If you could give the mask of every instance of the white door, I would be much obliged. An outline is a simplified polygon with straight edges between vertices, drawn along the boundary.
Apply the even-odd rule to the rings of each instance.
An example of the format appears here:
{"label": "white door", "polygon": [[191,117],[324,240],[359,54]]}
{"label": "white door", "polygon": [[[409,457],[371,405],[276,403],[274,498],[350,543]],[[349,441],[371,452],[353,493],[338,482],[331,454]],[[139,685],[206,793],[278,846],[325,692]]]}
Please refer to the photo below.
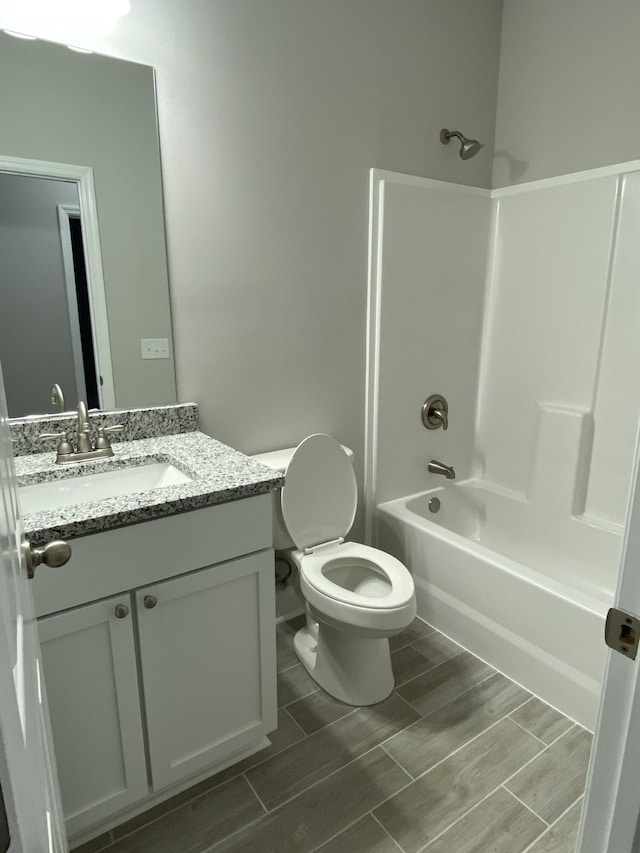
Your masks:
{"label": "white door", "polygon": [[[638,826],[640,811],[640,679],[638,675],[640,656],[634,662],[615,651],[609,651],[603,691],[587,786],[587,794],[578,849],[581,853],[636,853],[640,848],[640,830]],[[633,482],[626,527],[621,567],[614,606],[640,618],[640,435],[636,444]]]}
{"label": "white door", "polygon": [[49,724],[41,679],[37,629],[25,561],[21,548],[24,539],[17,502],[16,481],[3,380],[0,367],[0,782],[7,816],[9,843],[2,848],[14,853],[63,853],[68,850],[62,821],[56,773],[50,745]]}

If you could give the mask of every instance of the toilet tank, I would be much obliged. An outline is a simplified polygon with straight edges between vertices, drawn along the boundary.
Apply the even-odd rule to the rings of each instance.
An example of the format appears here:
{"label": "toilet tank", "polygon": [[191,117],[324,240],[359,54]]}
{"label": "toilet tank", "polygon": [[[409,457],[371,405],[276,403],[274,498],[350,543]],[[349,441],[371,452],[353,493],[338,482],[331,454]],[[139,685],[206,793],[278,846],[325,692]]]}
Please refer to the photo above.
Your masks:
{"label": "toilet tank", "polygon": [[[273,492],[273,524],[274,546],[275,550],[283,550],[296,547],[288,533],[282,517],[280,497],[280,492]],[[284,473],[296,447],[291,447],[259,454],[250,457],[258,462],[280,473]],[[353,464],[354,454],[349,447],[341,445],[343,450]]]}

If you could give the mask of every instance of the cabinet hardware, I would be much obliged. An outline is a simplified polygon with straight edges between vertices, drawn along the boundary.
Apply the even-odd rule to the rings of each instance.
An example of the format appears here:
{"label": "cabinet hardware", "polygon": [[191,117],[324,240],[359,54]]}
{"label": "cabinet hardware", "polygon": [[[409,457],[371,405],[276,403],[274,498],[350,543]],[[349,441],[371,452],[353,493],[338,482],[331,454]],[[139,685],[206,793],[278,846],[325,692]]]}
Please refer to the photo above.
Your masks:
{"label": "cabinet hardware", "polygon": [[152,595],[148,594],[144,595],[143,604],[146,609],[152,609],[156,606],[158,602],[157,597]]}
{"label": "cabinet hardware", "polygon": [[115,614],[116,618],[121,619],[127,617],[129,613],[129,609],[126,605],[122,604],[118,604],[115,608]]}

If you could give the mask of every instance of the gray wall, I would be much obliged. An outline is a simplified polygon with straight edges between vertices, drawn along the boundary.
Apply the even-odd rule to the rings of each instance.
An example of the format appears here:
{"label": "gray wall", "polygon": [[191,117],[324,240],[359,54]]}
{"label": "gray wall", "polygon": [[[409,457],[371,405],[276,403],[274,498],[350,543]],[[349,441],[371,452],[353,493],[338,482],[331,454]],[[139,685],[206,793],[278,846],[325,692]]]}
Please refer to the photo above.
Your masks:
{"label": "gray wall", "polygon": [[[199,401],[206,430],[249,453],[294,444],[312,432],[327,431],[355,449],[360,468],[363,442],[368,199],[368,169],[373,166],[486,186],[490,178],[490,152],[466,165],[437,139],[441,125],[469,127],[492,147],[500,5],[492,0],[412,0],[389,4],[388,0],[270,0],[266,2],[229,2],[191,4],[172,18],[183,60],[178,76],[163,73],[163,59],[157,57],[161,128],[167,197],[170,268],[175,326],[179,396]],[[181,213],[189,205],[193,216],[188,234]],[[460,64],[449,61],[454,49],[461,55]]]}
{"label": "gray wall", "polygon": [[[324,429],[355,448],[361,469],[364,419],[368,169],[375,167],[484,186],[490,185],[500,31],[501,0],[232,0],[138,0],[112,36],[93,40],[58,31],[46,35],[156,67],[179,399],[199,402],[204,430],[250,453],[295,443],[308,433]],[[465,164],[437,139],[441,126],[458,128],[483,140],[487,146],[477,158]]]}
{"label": "gray wall", "polygon": [[0,33],[0,78],[3,82],[0,130],[0,155],[93,167],[107,305],[116,401],[118,406],[176,402],[173,360],[142,361],[140,338],[172,338],[167,275],[153,70],[144,66],[115,62],[102,56],[76,53],[58,45],[22,40]]}
{"label": "gray wall", "polygon": [[51,388],[56,381],[61,384],[71,406],[77,398],[68,306],[57,209],[58,204],[78,205],[77,184],[0,173],[0,359],[2,363],[9,414],[14,417],[53,410],[50,404]]}
{"label": "gray wall", "polygon": [[627,0],[505,0],[504,7],[494,174],[494,187],[503,186],[640,158],[640,112],[638,108],[638,82],[640,78],[640,50],[637,43],[640,30],[640,3]]}

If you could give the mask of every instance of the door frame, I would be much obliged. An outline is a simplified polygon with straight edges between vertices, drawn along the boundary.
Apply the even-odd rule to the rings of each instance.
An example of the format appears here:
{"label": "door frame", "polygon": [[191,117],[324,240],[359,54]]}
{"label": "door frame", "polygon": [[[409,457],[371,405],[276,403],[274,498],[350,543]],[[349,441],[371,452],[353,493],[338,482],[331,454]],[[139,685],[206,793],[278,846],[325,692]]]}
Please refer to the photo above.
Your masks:
{"label": "door frame", "polygon": [[[637,850],[636,835],[639,829],[640,809],[640,687],[639,660],[631,661],[620,653],[609,650],[590,764],[578,846],[579,853],[633,853]],[[640,617],[640,428],[637,435],[632,478],[622,554],[614,606]]]}

